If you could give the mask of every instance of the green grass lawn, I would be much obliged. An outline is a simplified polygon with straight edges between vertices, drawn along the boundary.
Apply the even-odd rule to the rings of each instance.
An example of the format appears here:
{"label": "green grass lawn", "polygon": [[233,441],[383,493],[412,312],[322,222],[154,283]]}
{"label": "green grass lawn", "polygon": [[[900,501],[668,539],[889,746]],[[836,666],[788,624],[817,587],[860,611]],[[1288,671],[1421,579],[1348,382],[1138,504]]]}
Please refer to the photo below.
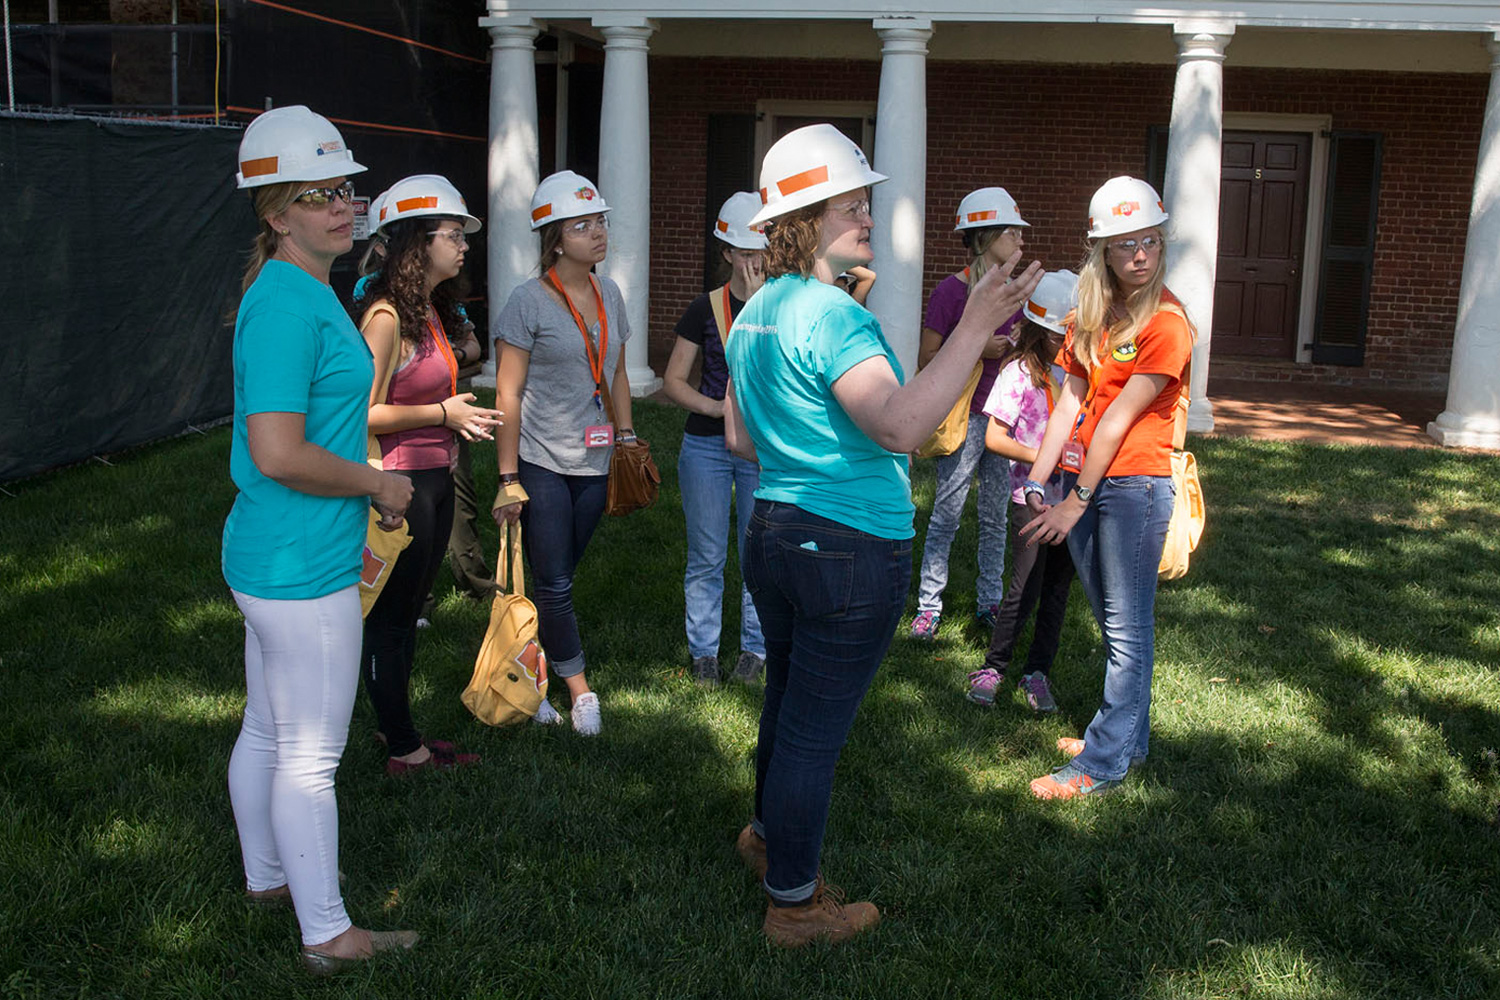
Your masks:
{"label": "green grass lawn", "polygon": [[[232,501],[226,428],[19,484],[0,512],[0,997],[1148,997],[1500,997],[1500,843],[1494,827],[1500,760],[1500,458],[1440,452],[1294,446],[1227,439],[1198,441],[1210,526],[1188,577],[1161,590],[1151,759],[1114,797],[1068,804],[1032,801],[1026,782],[1061,763],[1054,738],[1080,734],[1098,703],[1103,665],[1097,631],[1076,588],[1055,676],[1061,713],[1037,719],[1012,697],[986,712],[962,699],[964,675],[981,664],[984,638],[955,625],[972,614],[973,505],[954,549],[948,623],[935,646],[897,638],[859,717],[839,769],[823,866],[830,879],[885,911],[878,930],[846,947],[777,952],[759,936],[764,900],[732,848],[750,809],[758,690],[700,690],[687,679],[681,591],[684,548],[674,468],[681,412],[639,403],[636,425],[653,444],[665,482],[655,509],[601,525],[579,574],[576,594],[592,680],[603,695],[604,736],[584,741],[563,727],[485,730],[458,703],[486,624],[486,608],[453,595],[443,573],[434,627],[421,635],[414,693],[419,724],[485,755],[479,769],[387,780],[362,695],[338,782],[349,912],[364,926],[421,930],[418,949],[330,983],[302,975],[293,915],[247,908],[224,772],[242,708],[242,624],[219,574],[219,530]],[[934,490],[930,462],[916,471],[919,532]],[[737,601],[727,601],[725,659],[736,656]],[[493,489],[493,456],[478,451],[480,494]]]}

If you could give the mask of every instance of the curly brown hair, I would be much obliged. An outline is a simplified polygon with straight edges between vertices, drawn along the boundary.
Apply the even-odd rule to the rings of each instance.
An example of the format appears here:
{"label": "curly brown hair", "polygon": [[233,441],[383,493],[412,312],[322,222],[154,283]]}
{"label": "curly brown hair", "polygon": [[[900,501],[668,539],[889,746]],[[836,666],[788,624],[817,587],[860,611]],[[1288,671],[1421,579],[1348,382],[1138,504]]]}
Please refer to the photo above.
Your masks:
{"label": "curly brown hair", "polygon": [[827,199],[772,219],[767,225],[765,230],[768,241],[766,264],[766,279],[789,274],[797,274],[805,278],[811,276],[820,239],[819,222],[827,208]]}
{"label": "curly brown hair", "polygon": [[[445,218],[435,216],[397,221],[382,229],[379,237],[386,245],[384,264],[368,284],[362,296],[354,302],[356,318],[364,313],[369,306],[383,299],[389,301],[396,311],[402,339],[414,345],[420,344],[424,339],[429,300],[425,287],[429,256],[430,235]],[[430,301],[445,331],[457,331],[463,323],[457,311],[462,292],[462,275],[439,283],[433,290]]]}

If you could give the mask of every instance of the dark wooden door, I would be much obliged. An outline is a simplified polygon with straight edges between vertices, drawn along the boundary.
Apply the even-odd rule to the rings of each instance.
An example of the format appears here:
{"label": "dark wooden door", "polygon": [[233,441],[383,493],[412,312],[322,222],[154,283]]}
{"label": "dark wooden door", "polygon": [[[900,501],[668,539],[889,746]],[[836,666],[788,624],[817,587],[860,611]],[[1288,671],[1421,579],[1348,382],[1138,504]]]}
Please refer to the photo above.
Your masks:
{"label": "dark wooden door", "polygon": [[1295,359],[1305,233],[1311,135],[1304,133],[1273,133],[1226,131],[1223,135],[1219,246],[1212,335],[1215,354]]}

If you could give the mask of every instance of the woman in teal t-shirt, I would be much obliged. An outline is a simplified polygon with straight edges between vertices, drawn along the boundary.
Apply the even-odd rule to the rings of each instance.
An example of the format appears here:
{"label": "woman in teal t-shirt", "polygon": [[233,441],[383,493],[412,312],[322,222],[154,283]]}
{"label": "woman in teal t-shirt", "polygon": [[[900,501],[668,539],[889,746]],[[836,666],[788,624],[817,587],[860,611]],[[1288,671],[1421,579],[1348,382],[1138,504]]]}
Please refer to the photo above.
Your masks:
{"label": "woman in teal t-shirt", "polygon": [[841,904],[822,882],[819,865],[835,763],[903,610],[911,573],[912,506],[905,454],[927,439],[952,407],[993,330],[1021,306],[1041,275],[1037,264],[1008,284],[1019,250],[975,285],[961,319],[939,353],[909,384],[875,317],[832,283],[841,272],[871,263],[869,187],[887,178],[873,171],[857,146],[831,125],[816,124],[791,132],[768,150],[760,173],[763,208],[750,224],[768,223],[767,281],[737,316],[729,342],[730,389],[726,399],[726,435],[730,448],[761,463],[760,483],[745,545],[745,575],[766,639],[765,697],[757,746],[755,808],[737,846],[770,898],[762,930],[773,942],[793,948],[820,936],[842,941],[879,920],[873,903]]}
{"label": "woman in teal t-shirt", "polygon": [[240,492],[223,530],[222,571],[245,618],[246,709],[229,766],[229,785],[250,897],[255,903],[292,903],[301,926],[303,964],[316,975],[338,971],[381,950],[412,947],[415,932],[371,932],[354,926],[345,911],[338,880],[338,820],[333,780],[345,743],[358,684],[361,618],[358,590],[369,506],[373,503],[387,528],[398,527],[413,490],[408,479],[366,465],[366,416],[373,374],[372,356],[327,281],[333,260],[352,249],[352,174],[362,172],[331,122],[299,105],[261,114],[246,130],[239,152],[239,188],[250,188],[260,225],[237,316],[233,348],[234,400],[231,475]]}

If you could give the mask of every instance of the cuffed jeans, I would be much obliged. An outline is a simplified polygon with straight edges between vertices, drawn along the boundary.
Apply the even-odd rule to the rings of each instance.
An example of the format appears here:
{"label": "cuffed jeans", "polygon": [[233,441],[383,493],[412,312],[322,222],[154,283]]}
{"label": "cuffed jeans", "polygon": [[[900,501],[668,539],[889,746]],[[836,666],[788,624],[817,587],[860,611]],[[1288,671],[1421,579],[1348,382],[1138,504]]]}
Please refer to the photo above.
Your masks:
{"label": "cuffed jeans", "polygon": [[346,741],[358,685],[361,615],[358,587],[353,585],[322,597],[304,600],[269,600],[231,591],[245,619],[246,709],[228,769],[230,796],[241,845],[247,888],[256,892],[288,885],[305,945],[323,944],[351,928],[338,883],[338,817],[334,786],[335,773]]}
{"label": "cuffed jeans", "polygon": [[767,649],[764,698],[756,757],[755,828],[765,836],[769,864],[763,887],[777,904],[788,905],[805,901],[815,890],[835,767],[861,702],[890,643],[903,608],[911,574],[911,542],[877,537],[784,503],[757,500],[747,533],[745,577],[760,616]]}
{"label": "cuffed jeans", "polygon": [[[733,455],[725,449],[724,436],[683,435],[677,468],[687,535],[687,560],[684,580],[685,628],[691,657],[718,656],[721,634],[725,568],[727,561],[731,505],[738,525],[736,537],[743,574],[745,536],[754,504],[753,494],[758,485],[758,464]],[[747,588],[741,587],[740,649],[765,657],[765,644],[754,605]]]}
{"label": "cuffed jeans", "polygon": [[538,633],[552,673],[564,678],[579,674],[586,668],[572,597],[573,576],[607,502],[607,475],[563,475],[522,459],[518,466],[519,479],[530,500],[521,507],[523,546],[531,571],[534,600],[538,613]]}
{"label": "cuffed jeans", "polygon": [[[1127,476],[1105,478],[1066,539],[1081,583],[1101,630],[1106,657],[1103,703],[1084,734],[1086,748],[1073,762],[1073,767],[1098,780],[1118,780],[1125,775],[1133,759],[1144,758],[1148,752],[1151,685],[1154,662],[1154,607],[1159,565],[1175,495],[1171,477]],[[1077,475],[1064,476],[1067,489],[1072,490]]]}
{"label": "cuffed jeans", "polygon": [[1012,504],[1010,518],[1014,544],[1010,585],[998,611],[990,648],[984,666],[995,670],[1004,678],[1010,666],[1015,645],[1034,607],[1036,611],[1036,622],[1023,673],[1049,674],[1058,649],[1074,570],[1067,545],[1030,544],[1020,530],[1039,515],[1023,504]]}
{"label": "cuffed jeans", "polygon": [[976,596],[978,610],[987,609],[1001,601],[1006,532],[1006,517],[1010,499],[1009,460],[985,448],[985,436],[989,419],[986,414],[970,414],[965,440],[956,452],[936,459],[936,493],[924,543],[918,592],[918,611],[942,611],[942,594],[948,580],[950,551],[968,495],[971,478],[978,474],[978,540]]}

